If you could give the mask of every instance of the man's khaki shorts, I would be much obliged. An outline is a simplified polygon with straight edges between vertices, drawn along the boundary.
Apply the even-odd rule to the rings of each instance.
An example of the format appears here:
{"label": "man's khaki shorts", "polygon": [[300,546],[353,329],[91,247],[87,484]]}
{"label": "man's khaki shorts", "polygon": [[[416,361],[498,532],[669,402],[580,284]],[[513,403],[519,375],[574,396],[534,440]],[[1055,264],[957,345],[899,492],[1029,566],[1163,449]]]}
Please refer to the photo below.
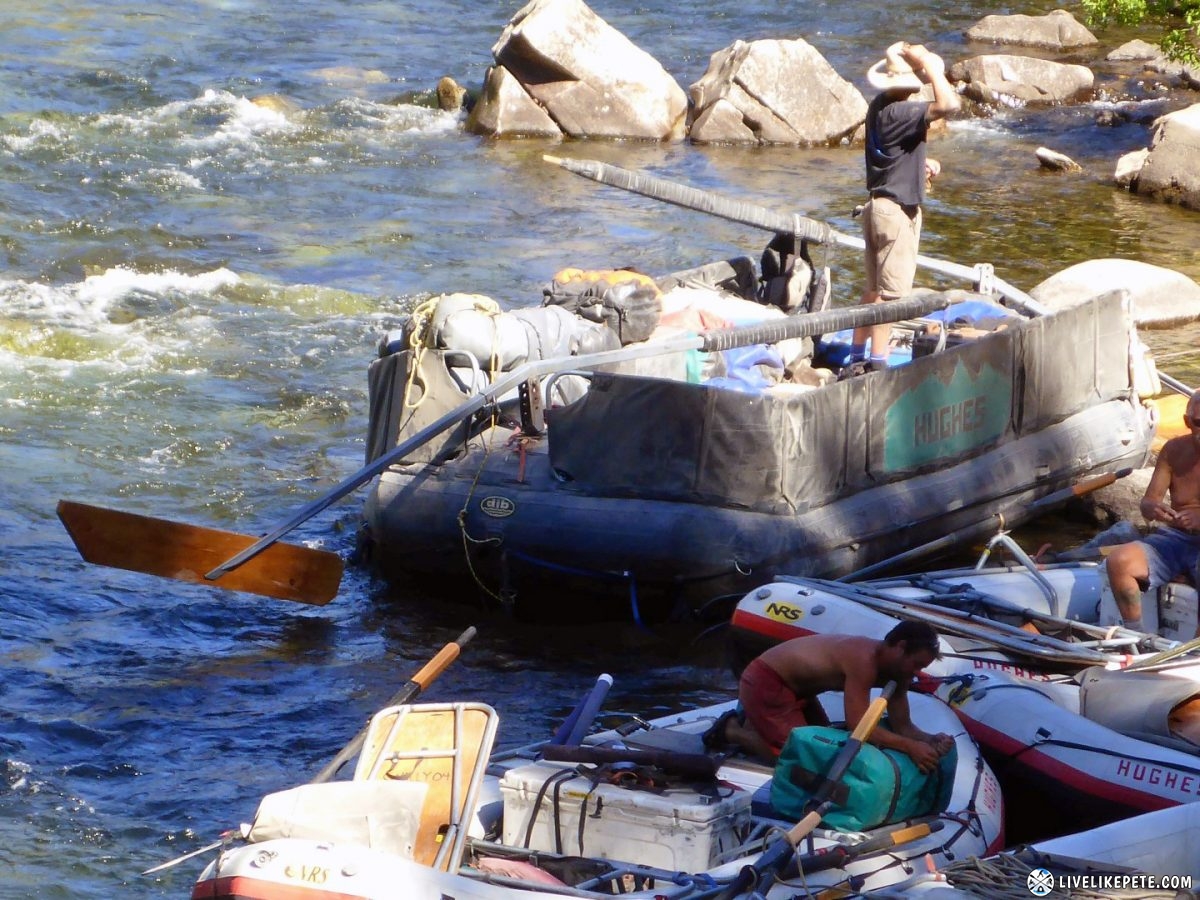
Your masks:
{"label": "man's khaki shorts", "polygon": [[912,293],[921,231],[922,215],[920,207],[915,207],[915,214],[910,216],[906,209],[889,198],[871,198],[863,209],[863,227],[865,246],[866,292],[877,292],[885,299],[896,299]]}

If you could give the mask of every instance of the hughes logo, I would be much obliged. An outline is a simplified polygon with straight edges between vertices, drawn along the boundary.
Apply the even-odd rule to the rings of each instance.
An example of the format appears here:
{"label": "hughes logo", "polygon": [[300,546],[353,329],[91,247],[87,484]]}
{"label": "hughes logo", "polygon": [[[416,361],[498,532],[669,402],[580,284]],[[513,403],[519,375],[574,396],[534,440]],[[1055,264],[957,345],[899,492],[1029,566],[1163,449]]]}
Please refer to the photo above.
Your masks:
{"label": "hughes logo", "polygon": [[491,517],[500,518],[507,517],[513,514],[516,508],[515,503],[506,497],[498,496],[490,496],[483,499],[480,504],[480,508],[483,513]]}

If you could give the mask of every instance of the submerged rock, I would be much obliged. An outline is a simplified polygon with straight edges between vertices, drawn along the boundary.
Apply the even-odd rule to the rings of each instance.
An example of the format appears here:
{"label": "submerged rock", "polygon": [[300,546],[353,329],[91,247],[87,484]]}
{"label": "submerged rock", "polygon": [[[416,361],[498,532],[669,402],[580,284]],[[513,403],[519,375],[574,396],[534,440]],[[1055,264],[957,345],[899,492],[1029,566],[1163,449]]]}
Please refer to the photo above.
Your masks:
{"label": "submerged rock", "polygon": [[1044,168],[1056,171],[1078,172],[1082,171],[1082,167],[1069,157],[1045,147],[1039,147],[1036,151],[1036,156],[1040,164]]}

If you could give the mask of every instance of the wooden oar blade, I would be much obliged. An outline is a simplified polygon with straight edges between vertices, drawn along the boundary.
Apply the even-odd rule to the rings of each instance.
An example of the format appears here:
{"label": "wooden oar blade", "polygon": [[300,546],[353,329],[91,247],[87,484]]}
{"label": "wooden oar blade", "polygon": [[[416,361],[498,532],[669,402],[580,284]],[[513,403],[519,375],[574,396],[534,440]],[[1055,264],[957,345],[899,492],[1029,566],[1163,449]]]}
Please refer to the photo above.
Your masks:
{"label": "wooden oar blade", "polygon": [[109,509],[61,499],[57,507],[58,514],[84,560],[94,564],[314,605],[326,605],[336,594],[344,565],[336,553],[278,542],[245,563],[214,580],[206,580],[204,574],[254,542],[255,537]]}

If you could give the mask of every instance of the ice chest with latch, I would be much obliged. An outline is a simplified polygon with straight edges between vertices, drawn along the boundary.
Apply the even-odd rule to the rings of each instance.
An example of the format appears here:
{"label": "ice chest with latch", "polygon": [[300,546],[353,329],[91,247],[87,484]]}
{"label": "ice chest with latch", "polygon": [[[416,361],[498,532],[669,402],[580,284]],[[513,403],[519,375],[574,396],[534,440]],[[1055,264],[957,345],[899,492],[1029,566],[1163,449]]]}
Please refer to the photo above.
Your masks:
{"label": "ice chest with latch", "polygon": [[673,871],[700,872],[733,858],[750,821],[751,794],[726,783],[715,783],[710,791],[688,786],[668,787],[661,793],[603,782],[596,784],[560,763],[540,762],[509,769],[499,782],[503,803],[503,841],[506,845],[574,855],[606,858]]}

